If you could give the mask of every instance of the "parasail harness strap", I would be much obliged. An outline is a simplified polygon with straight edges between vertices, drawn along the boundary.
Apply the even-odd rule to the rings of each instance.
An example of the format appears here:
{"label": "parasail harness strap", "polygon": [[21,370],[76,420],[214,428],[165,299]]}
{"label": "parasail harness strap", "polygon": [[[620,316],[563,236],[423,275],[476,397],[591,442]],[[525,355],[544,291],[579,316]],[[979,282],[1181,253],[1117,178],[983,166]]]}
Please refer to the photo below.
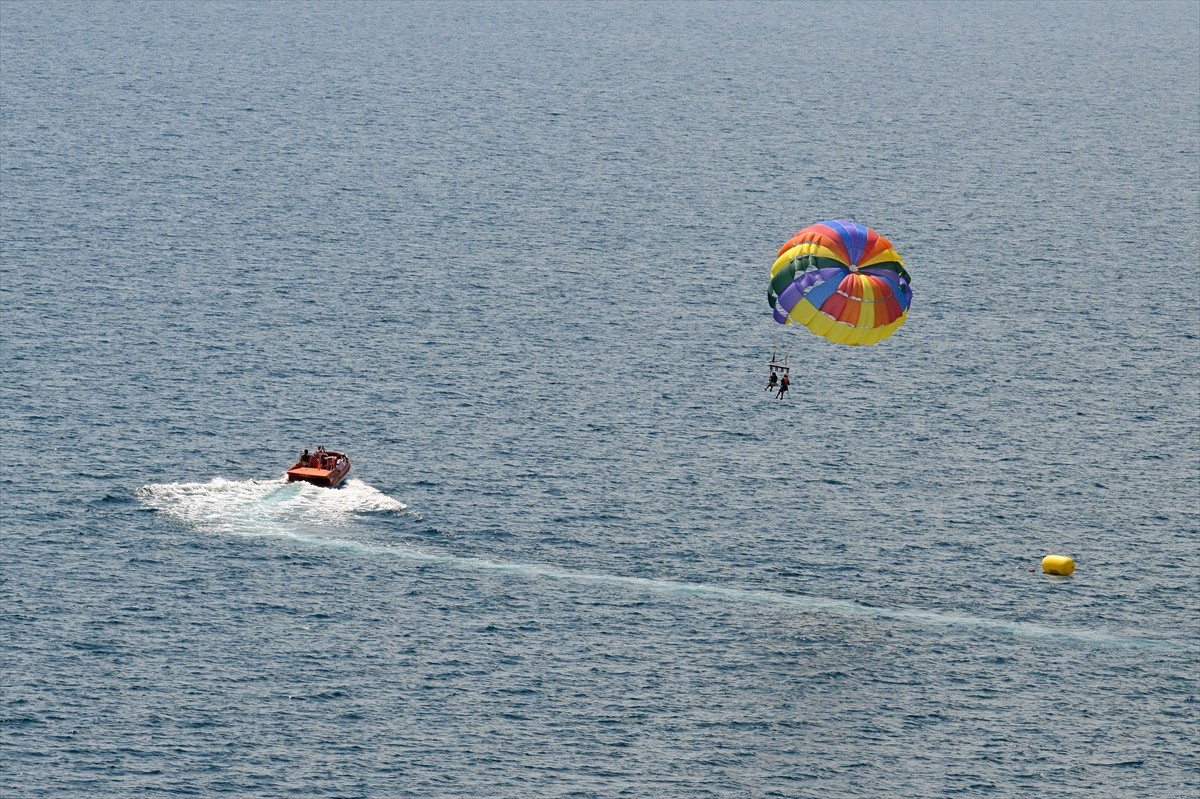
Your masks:
{"label": "parasail harness strap", "polygon": [[787,363],[788,357],[786,354],[780,357],[777,352],[773,352],[769,368],[772,373],[785,374],[789,373],[789,367]]}

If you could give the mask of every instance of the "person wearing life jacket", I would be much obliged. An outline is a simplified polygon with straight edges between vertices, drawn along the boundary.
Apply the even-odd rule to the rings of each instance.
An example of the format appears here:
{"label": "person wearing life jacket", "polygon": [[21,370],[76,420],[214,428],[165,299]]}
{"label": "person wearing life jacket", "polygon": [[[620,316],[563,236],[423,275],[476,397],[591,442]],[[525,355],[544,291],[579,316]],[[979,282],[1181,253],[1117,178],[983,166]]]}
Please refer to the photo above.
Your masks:
{"label": "person wearing life jacket", "polygon": [[784,374],[779,384],[779,390],[777,394],[777,399],[782,399],[788,390],[790,381],[788,375]]}

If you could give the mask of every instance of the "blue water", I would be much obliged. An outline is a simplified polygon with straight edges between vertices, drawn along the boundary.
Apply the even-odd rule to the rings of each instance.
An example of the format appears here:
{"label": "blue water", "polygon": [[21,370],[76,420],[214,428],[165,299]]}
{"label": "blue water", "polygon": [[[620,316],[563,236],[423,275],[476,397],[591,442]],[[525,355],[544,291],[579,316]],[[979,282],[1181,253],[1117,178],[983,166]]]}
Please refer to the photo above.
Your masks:
{"label": "blue water", "polygon": [[[1200,294],[1200,7],[1194,3],[754,4],[16,3],[0,3],[0,563],[0,793],[7,797],[187,796],[418,797],[1188,797],[1200,792]],[[904,257],[916,293],[908,323],[878,347],[846,348],[771,323],[765,287],[777,247],[801,227],[829,217],[858,219],[889,237]],[[338,491],[284,483],[283,471],[303,446],[349,451],[352,479]],[[788,352],[796,380],[784,402],[763,391],[774,349]],[[1071,578],[1043,575],[1038,562],[1052,551],[1076,558]]]}

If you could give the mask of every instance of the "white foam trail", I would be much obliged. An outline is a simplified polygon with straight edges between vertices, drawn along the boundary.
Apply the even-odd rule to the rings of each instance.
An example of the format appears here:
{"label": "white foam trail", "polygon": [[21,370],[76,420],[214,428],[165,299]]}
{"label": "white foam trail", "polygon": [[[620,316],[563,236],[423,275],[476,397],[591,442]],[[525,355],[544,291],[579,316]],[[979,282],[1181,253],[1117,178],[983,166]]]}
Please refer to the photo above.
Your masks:
{"label": "white foam trail", "polygon": [[1021,637],[1071,640],[1100,645],[1173,649],[1187,646],[1179,642],[1131,637],[1096,631],[1050,627],[1033,623],[991,619],[916,609],[869,607],[851,601],[762,590],[638,577],[570,571],[542,565],[513,563],[428,553],[415,550],[293,533],[286,536],[311,545],[375,555],[391,556],[407,560],[440,563],[450,567],[516,574],[567,581],[610,585],[656,593],[675,593],[742,603],[787,607],[802,611],[846,617],[883,619],[925,626],[965,627],[998,632]]}
{"label": "white foam trail", "polygon": [[361,481],[352,479],[336,490],[317,487],[303,482],[289,483],[282,479],[270,481],[251,480],[235,481],[215,478],[206,483],[151,484],[139,488],[134,495],[145,504],[194,528],[219,534],[284,536],[296,525],[318,525],[324,527],[341,527],[350,525],[357,513],[404,510],[405,505]]}
{"label": "white foam trail", "polygon": [[[755,589],[747,589],[704,583],[695,583],[626,576],[574,572],[541,566],[501,563],[480,559],[458,558],[436,558],[451,565],[502,572],[519,573],[568,581],[616,585],[657,593],[676,593],[716,599],[726,599],[742,603],[789,607],[801,611],[822,613],[836,616],[883,619],[928,626],[965,627],[989,630],[1025,637],[1061,638],[1093,643],[1126,646],[1178,646],[1173,642],[1136,638],[1095,631],[1048,627],[1032,623],[990,619],[916,609],[869,607],[851,601]],[[401,553],[391,550],[378,550],[397,555]],[[421,556],[421,560],[432,560],[427,556]]]}
{"label": "white foam trail", "polygon": [[918,609],[872,607],[845,600],[710,584],[572,571],[544,565],[515,563],[434,553],[401,546],[369,543],[304,532],[296,526],[347,527],[358,512],[403,510],[406,505],[359,481],[351,481],[341,490],[331,490],[300,483],[277,481],[228,481],[217,478],[207,483],[148,485],[135,492],[140,501],[191,526],[217,533],[277,537],[297,541],[309,546],[444,565],[451,568],[517,574],[571,582],[601,584],[661,594],[674,593],[748,604],[759,604],[846,617],[882,619],[924,626],[966,627],[1031,638],[1064,639],[1109,646],[1184,649],[1196,648],[1184,642],[1132,637],[1097,631],[1050,627],[1033,623],[992,619]]}

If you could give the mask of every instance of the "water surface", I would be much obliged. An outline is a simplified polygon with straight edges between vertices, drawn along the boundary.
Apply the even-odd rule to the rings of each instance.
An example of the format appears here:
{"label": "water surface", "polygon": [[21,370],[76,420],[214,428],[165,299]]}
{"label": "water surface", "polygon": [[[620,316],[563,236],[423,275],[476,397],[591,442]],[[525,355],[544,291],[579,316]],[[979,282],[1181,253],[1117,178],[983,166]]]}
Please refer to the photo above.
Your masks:
{"label": "water surface", "polygon": [[[0,786],[6,796],[357,796],[916,797],[947,796],[1183,797],[1197,792],[1200,358],[1195,282],[1200,241],[1200,12],[1194,4],[396,4],[5,3],[0,11],[0,434],[4,564]],[[830,216],[858,219],[893,239],[915,280],[911,318],[891,340],[856,350],[773,326],[764,295],[774,251],[799,228]],[[318,443],[353,455],[352,479],[337,492],[282,482],[294,454]],[[794,388],[782,403],[762,390],[773,350],[789,354]],[[1068,580],[1039,573],[1048,552],[1071,554],[1079,567]]]}

